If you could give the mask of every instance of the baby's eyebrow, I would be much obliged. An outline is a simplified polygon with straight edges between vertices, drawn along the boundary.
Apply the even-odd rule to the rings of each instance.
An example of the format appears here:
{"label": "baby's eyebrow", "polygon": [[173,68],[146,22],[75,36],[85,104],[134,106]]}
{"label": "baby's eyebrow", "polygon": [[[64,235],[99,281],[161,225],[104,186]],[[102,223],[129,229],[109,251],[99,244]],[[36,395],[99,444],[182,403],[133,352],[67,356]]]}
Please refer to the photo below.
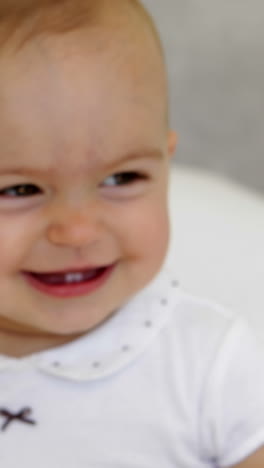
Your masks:
{"label": "baby's eyebrow", "polygon": [[[124,156],[105,165],[104,169],[111,170],[116,167],[124,163],[129,162],[134,160],[145,159],[143,160],[149,159],[157,161],[161,161],[163,157],[163,152],[159,149],[154,149],[147,148],[149,149],[131,152]],[[52,167],[40,169],[34,169],[31,167],[21,166],[17,166],[19,167],[0,168],[0,175],[22,175],[36,177],[40,176],[51,177],[55,177],[61,170],[56,167]],[[80,168],[80,173],[89,170],[89,163],[87,168]]]}
{"label": "baby's eyebrow", "polygon": [[159,149],[148,149],[150,148],[143,150],[135,152],[131,152],[124,156],[107,164],[106,169],[110,170],[124,163],[129,162],[135,160],[144,159],[149,159],[153,160],[158,161],[162,160],[163,156],[163,152]]}

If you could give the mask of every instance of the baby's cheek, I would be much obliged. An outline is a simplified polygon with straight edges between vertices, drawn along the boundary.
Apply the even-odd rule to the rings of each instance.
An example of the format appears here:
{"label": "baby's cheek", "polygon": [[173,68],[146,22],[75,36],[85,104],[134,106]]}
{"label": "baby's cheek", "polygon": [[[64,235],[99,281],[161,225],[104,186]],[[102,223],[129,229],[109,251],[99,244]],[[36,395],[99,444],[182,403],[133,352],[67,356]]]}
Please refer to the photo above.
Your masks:
{"label": "baby's cheek", "polygon": [[160,256],[164,255],[164,250],[167,250],[167,245],[169,241],[169,222],[168,213],[164,206],[156,206],[155,209],[147,211],[144,217],[143,214],[138,233],[138,242],[142,250],[153,255]]}
{"label": "baby's cheek", "polygon": [[32,221],[28,221],[20,217],[13,221],[12,216],[0,217],[0,249],[1,267],[1,271],[14,271],[21,268],[21,265],[23,261],[27,256],[33,242],[34,232],[34,224]]}

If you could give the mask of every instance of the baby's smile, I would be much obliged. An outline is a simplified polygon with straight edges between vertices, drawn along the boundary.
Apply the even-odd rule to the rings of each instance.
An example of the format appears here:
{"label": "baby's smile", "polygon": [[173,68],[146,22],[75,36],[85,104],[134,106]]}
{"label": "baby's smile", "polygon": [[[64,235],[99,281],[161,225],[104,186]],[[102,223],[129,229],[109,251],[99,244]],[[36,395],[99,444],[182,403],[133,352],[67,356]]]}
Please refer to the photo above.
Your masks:
{"label": "baby's smile", "polygon": [[112,264],[104,267],[94,268],[90,268],[75,270],[71,269],[64,272],[41,273],[25,272],[23,274],[26,280],[31,287],[45,294],[56,297],[67,298],[77,297],[90,294],[100,287],[102,287],[112,273],[116,266],[116,264]]}

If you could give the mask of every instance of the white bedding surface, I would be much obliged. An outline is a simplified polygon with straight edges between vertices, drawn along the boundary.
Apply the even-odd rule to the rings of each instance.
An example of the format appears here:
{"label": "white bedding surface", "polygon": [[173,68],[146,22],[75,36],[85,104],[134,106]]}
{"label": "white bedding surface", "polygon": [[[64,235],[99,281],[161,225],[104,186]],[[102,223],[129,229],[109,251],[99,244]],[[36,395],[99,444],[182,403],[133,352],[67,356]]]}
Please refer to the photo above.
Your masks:
{"label": "white bedding surface", "polygon": [[195,294],[207,297],[229,307],[246,316],[250,322],[264,340],[264,211],[264,199],[259,195],[229,181],[212,175],[206,172],[194,170],[181,166],[177,166],[172,169],[170,189],[170,205],[172,232],[169,261],[175,262],[180,283],[186,289]]}

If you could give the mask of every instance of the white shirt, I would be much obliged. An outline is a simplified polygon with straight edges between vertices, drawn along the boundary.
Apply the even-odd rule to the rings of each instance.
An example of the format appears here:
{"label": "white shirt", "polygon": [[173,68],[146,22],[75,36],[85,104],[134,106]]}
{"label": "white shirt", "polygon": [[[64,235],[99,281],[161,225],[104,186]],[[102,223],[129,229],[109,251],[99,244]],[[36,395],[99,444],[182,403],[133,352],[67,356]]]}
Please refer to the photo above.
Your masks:
{"label": "white shirt", "polygon": [[[21,418],[13,418],[4,431],[0,431],[0,466],[4,468],[204,468],[225,467],[239,462],[260,447],[264,442],[264,352],[243,319],[209,302],[192,297],[181,291],[173,274],[164,268],[157,277],[114,316],[88,335],[70,344],[20,359],[0,356],[0,428],[11,419],[4,415],[5,410],[14,415],[22,413]],[[33,412],[23,412],[29,406]],[[25,422],[34,421],[35,425]]]}

